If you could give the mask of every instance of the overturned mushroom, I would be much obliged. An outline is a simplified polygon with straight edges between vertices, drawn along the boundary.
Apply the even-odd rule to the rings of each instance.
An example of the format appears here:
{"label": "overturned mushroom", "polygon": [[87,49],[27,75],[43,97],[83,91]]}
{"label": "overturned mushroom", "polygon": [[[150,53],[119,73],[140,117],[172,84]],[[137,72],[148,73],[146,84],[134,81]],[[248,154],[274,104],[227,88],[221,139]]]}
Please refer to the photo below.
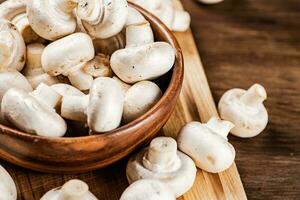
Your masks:
{"label": "overturned mushroom", "polygon": [[124,106],[123,117],[123,121],[127,123],[128,122],[132,121],[148,111],[161,97],[162,93],[159,87],[154,83],[150,81],[142,81],[135,84],[131,87],[130,87],[126,93],[125,97]]}
{"label": "overturned mushroom", "polygon": [[117,76],[123,81],[127,83],[135,83],[139,81],[146,80],[152,80],[168,72],[172,67],[174,63],[175,59],[175,51],[168,43],[164,42],[154,42],[153,35],[149,22],[146,21],[142,15],[133,9],[129,9],[129,16],[127,20],[126,27],[126,48],[118,50],[112,54],[110,62],[112,69]]}
{"label": "overturned mushroom", "polygon": [[12,178],[8,172],[0,165],[0,199],[3,200],[17,200],[17,191],[16,186]]}
{"label": "overturned mushroom", "polygon": [[17,30],[21,33],[26,44],[36,41],[43,41],[32,29],[29,23],[26,13],[26,0],[8,0],[3,2],[0,6],[0,18],[2,18],[6,19],[16,26]]}
{"label": "overturned mushroom", "polygon": [[111,77],[113,73],[112,72],[110,65],[109,58],[110,57],[104,54],[98,53],[94,58],[93,60],[87,62],[82,68],[85,73],[89,74],[94,77]]}
{"label": "overturned mushroom", "polygon": [[239,137],[246,138],[253,137],[261,133],[265,128],[268,122],[268,114],[266,109],[263,103],[266,99],[267,95],[266,91],[264,87],[258,84],[253,84],[247,91],[242,89],[232,89],[226,92],[222,97],[219,102],[218,108],[221,118],[232,122],[236,125],[231,131],[232,134]]}
{"label": "overturned mushroom", "polygon": [[26,53],[26,49],[24,41],[22,37],[13,24],[8,21],[4,19],[0,19],[0,68],[3,69],[9,69],[7,68],[14,69],[20,71],[23,69],[25,62],[26,56],[25,51]]}
{"label": "overturned mushroom", "polygon": [[82,25],[87,33],[93,37],[101,39],[106,39],[111,37],[120,33],[124,26],[127,18],[128,9],[127,0],[105,0],[101,1],[97,0],[91,0],[89,1],[85,0],[83,1],[79,1],[79,4],[76,10],[76,14],[81,21]]}
{"label": "overturned mushroom", "polygon": [[169,28],[174,31],[182,32],[187,30],[190,26],[191,18],[188,12],[180,10],[177,10],[174,6],[172,1],[168,0],[155,1],[151,0],[129,0],[134,3],[135,3],[140,6],[152,13],[156,16]]}
{"label": "overturned mushroom", "polygon": [[91,39],[88,34],[82,33],[75,33],[65,37],[54,42],[50,44],[44,49],[41,60],[42,60],[42,66],[45,72],[52,76],[56,76],[62,74],[68,77],[72,85],[81,90],[85,90],[89,89],[91,85],[93,80],[92,76],[84,72],[82,69],[86,63],[94,58],[94,49],[93,44]]}
{"label": "overturned mushroom", "polygon": [[112,130],[116,128],[120,125],[121,120],[123,111],[124,98],[124,94],[119,83],[115,80],[111,78],[105,77],[100,77],[95,79],[91,88],[90,93],[89,104],[87,109],[88,125],[91,130],[95,132],[104,132]]}
{"label": "overturned mushroom", "polygon": [[74,179],[67,182],[61,187],[53,189],[44,194],[41,200],[97,200],[97,199],[89,190],[89,188],[87,184],[80,180]]}
{"label": "overturned mushroom", "polygon": [[27,52],[26,50],[27,56],[27,60],[25,68],[23,69],[23,73],[26,77],[30,83],[33,88],[36,88],[40,83],[44,83],[48,85],[52,85],[59,82],[59,80],[54,76],[50,76],[49,74],[45,73],[42,67],[41,60],[41,56],[45,47],[43,44],[39,43],[33,43],[28,45],[27,46]]}
{"label": "overturned mushroom", "polygon": [[12,88],[7,91],[3,97],[1,105],[1,113],[4,119],[14,125],[18,128],[28,133],[36,134],[41,136],[56,137],[60,137],[64,135],[67,129],[67,126],[65,122],[49,105],[54,105],[56,100],[55,98],[48,99],[44,99],[38,98],[36,96],[45,94],[48,98],[49,93],[40,92],[32,95],[21,89],[16,88]]}
{"label": "overturned mushroom", "polygon": [[120,199],[121,200],[175,200],[175,196],[174,195],[166,185],[161,182],[157,180],[151,179],[141,179],[131,184],[123,193]]}
{"label": "overturned mushroom", "polygon": [[155,179],[159,180],[167,185],[171,190],[176,197],[180,196],[189,190],[192,186],[195,180],[196,174],[196,168],[194,162],[189,157],[177,150],[177,145],[175,140],[171,138],[165,137],[159,137],[152,140],[149,148],[143,150],[137,154],[132,157],[128,162],[126,172],[129,183],[131,183],[140,179]]}
{"label": "overturned mushroom", "polygon": [[184,126],[180,132],[177,140],[178,142],[179,149],[191,157],[199,168],[212,173],[218,173],[223,171],[230,167],[234,161],[235,155],[235,150],[233,146],[228,142],[227,137],[230,130],[234,125],[230,122],[226,121],[222,121],[218,119],[213,117],[206,124],[202,124],[199,122],[191,122]]}

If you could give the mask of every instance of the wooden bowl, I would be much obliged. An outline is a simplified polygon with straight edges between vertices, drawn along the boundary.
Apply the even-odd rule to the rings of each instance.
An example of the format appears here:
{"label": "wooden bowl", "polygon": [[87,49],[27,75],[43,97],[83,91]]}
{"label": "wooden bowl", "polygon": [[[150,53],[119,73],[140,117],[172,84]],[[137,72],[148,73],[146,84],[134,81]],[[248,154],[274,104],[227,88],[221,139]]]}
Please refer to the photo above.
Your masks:
{"label": "wooden bowl", "polygon": [[117,161],[128,155],[156,136],[158,132],[168,120],[175,106],[182,85],[183,77],[183,60],[181,50],[172,32],[168,30],[164,24],[155,17],[136,5],[131,4],[129,5],[140,11],[150,23],[155,34],[156,40],[165,41],[171,44],[176,50],[176,60],[172,70],[157,81],[165,92],[163,96],[155,106],[145,114],[132,122],[112,131],[96,135],[77,137],[51,138],[31,135],[0,124],[0,157],[7,161],[20,166],[34,170],[53,173],[80,173],[104,167]]}

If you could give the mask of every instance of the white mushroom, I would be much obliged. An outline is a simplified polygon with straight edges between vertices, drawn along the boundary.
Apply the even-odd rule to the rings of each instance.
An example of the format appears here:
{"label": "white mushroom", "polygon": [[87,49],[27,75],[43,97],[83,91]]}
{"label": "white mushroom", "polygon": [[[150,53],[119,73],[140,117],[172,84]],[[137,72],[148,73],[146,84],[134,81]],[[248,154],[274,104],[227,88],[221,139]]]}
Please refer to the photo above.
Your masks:
{"label": "white mushroom", "polygon": [[118,82],[121,87],[121,88],[124,93],[125,95],[126,93],[131,86],[131,85],[128,84],[119,79],[117,76],[113,76],[112,78]]}
{"label": "white mushroom", "polygon": [[193,160],[184,154],[177,150],[177,145],[175,140],[171,138],[165,137],[159,137],[152,140],[149,148],[143,150],[137,154],[132,157],[128,162],[126,172],[129,183],[131,183],[140,179],[155,179],[159,180],[167,185],[175,196],[178,197],[182,195],[188,191],[192,186],[195,180],[196,174],[196,168]]}
{"label": "white mushroom", "polygon": [[93,80],[92,76],[84,72],[82,69],[86,62],[92,60],[94,57],[94,49],[93,44],[91,38],[87,34],[83,33],[74,33],[74,34],[67,36],[52,43],[47,46],[44,50],[42,56],[42,66],[45,72],[52,76],[56,76],[62,74],[68,77],[72,85],[81,90],[85,90],[89,89],[91,85]]}
{"label": "white mushroom", "polygon": [[110,62],[112,69],[117,76],[123,81],[127,83],[135,83],[139,81],[146,80],[152,80],[168,72],[172,67],[174,63],[175,59],[175,50],[168,43],[164,42],[153,42],[154,40],[153,34],[149,22],[146,21],[142,15],[133,9],[129,9],[129,16],[126,25],[126,48],[118,50],[112,54]]}
{"label": "white mushroom", "polygon": [[82,24],[87,33],[93,37],[101,39],[106,39],[111,37],[121,32],[125,24],[127,17],[128,9],[127,0],[105,0],[101,1],[97,0],[84,0],[79,2],[79,4],[76,10],[76,15],[77,13],[78,18],[82,20]]}
{"label": "white mushroom", "polygon": [[196,0],[199,2],[206,4],[214,4],[219,3],[225,0]]}
{"label": "white mushroom", "polygon": [[108,56],[104,54],[98,53],[94,58],[93,60],[87,62],[82,68],[84,72],[96,78],[99,77],[111,77],[113,73],[112,72],[110,65],[109,56]]}
{"label": "white mushroom", "polygon": [[26,56],[25,51],[26,53],[26,49],[24,41],[22,37],[13,24],[8,21],[4,19],[0,19],[0,68],[3,69],[9,69],[7,68],[14,69],[20,71],[23,69],[25,62]]}
{"label": "white mushroom", "polygon": [[157,1],[149,0],[129,0],[132,2],[142,7],[152,13],[162,21],[167,27],[173,31],[176,31],[181,32],[185,31],[189,28],[191,20],[191,18],[188,12],[176,9],[173,4],[173,1],[167,0],[159,0],[161,1],[155,0]]}
{"label": "white mushroom", "polygon": [[70,85],[63,83],[57,83],[59,84],[55,84],[50,87],[52,88],[58,93],[62,96],[84,96],[85,94],[76,88]]}
{"label": "white mushroom", "polygon": [[79,96],[69,95],[65,95],[62,100],[61,109],[61,116],[67,119],[73,120],[75,121],[86,122],[87,120],[87,109],[89,102],[89,95]]}
{"label": "white mushroom", "polygon": [[145,113],[152,108],[153,105],[158,102],[162,95],[162,93],[159,87],[154,83],[150,81],[142,81],[137,83],[130,87],[126,93],[125,97],[124,106],[123,117],[123,121],[127,123],[136,119]]}
{"label": "white mushroom", "polygon": [[266,91],[264,87],[258,84],[253,84],[247,91],[242,89],[232,89],[226,92],[222,97],[219,102],[218,108],[221,118],[233,122],[236,126],[230,131],[233,135],[244,138],[248,138],[253,137],[261,133],[265,128],[268,122],[268,114],[266,109],[263,103],[266,99],[267,95]]}
{"label": "white mushroom", "polygon": [[8,0],[3,2],[0,6],[0,18],[2,18],[6,19],[14,24],[23,37],[25,43],[30,43],[36,41],[43,41],[32,29],[29,23],[26,13],[26,0]]}
{"label": "white mushroom", "polygon": [[0,165],[0,199],[3,200],[17,200],[17,191],[16,186],[12,178],[8,172]]}
{"label": "white mushroom", "polygon": [[27,45],[27,49],[26,54],[27,52],[26,61],[26,65],[24,69],[23,68],[23,73],[26,77],[30,83],[33,88],[36,88],[40,83],[44,83],[48,85],[52,85],[59,82],[59,80],[54,76],[50,76],[49,74],[45,73],[42,67],[41,60],[41,56],[45,47],[43,44],[39,43],[34,43]]}
{"label": "white mushroom", "polygon": [[175,200],[175,196],[174,195],[166,185],[161,182],[157,180],[151,179],[141,179],[131,184],[123,193],[120,199],[121,200]]}
{"label": "white mushroom", "polygon": [[67,129],[67,126],[64,120],[56,113],[54,109],[49,107],[46,103],[41,103],[41,101],[36,99],[34,96],[29,94],[25,91],[21,89],[13,88],[7,91],[3,97],[1,105],[1,113],[4,119],[14,125],[18,128],[28,133],[36,134],[41,136],[56,137],[60,137],[64,135]]}
{"label": "white mushroom", "polygon": [[72,12],[74,8],[75,8],[77,4],[77,0],[42,0],[44,1],[36,0],[29,0],[27,3],[27,12],[28,18],[30,25],[35,32],[40,36],[46,39],[51,40],[56,40],[64,36],[71,34],[75,31],[76,25],[76,21],[75,17]]}
{"label": "white mushroom", "polygon": [[98,53],[102,53],[108,55],[110,55],[117,50],[120,49],[124,48],[126,43],[125,39],[125,34],[122,32],[120,32],[120,33],[116,35],[106,39],[94,39],[93,42],[95,48],[95,52]]}
{"label": "white mushroom", "polygon": [[87,184],[80,180],[74,179],[67,182],[61,187],[56,188],[49,191],[45,194],[43,196],[40,200],[97,200],[97,199],[89,190],[89,188]]}
{"label": "white mushroom", "polygon": [[0,88],[0,103],[2,100],[2,98],[6,92],[8,90],[11,88],[19,88],[24,90],[27,92],[31,92],[32,90],[32,88],[30,84],[24,76],[19,72],[15,70],[0,70],[0,83],[1,81]]}
{"label": "white mushroom", "polygon": [[88,121],[88,125],[91,130],[95,132],[104,132],[112,130],[116,128],[120,125],[121,120],[123,111],[124,98],[124,94],[119,83],[115,80],[111,78],[105,77],[100,77],[95,79],[92,86],[90,90],[90,94],[89,103],[87,110]]}
{"label": "white mushroom", "polygon": [[235,150],[233,146],[227,141],[227,136],[231,128],[235,126],[230,122],[226,121],[222,121],[218,119],[213,117],[206,124],[202,124],[199,122],[191,122],[184,126],[180,132],[177,140],[178,142],[179,149],[191,157],[199,168],[212,173],[218,173],[223,171],[230,167],[234,161],[235,155]]}

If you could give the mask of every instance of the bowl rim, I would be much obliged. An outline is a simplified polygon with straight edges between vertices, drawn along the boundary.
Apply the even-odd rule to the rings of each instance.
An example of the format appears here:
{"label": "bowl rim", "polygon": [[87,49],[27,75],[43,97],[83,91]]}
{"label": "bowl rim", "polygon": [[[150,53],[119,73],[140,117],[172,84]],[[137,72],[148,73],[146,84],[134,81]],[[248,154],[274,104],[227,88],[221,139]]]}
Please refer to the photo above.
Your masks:
{"label": "bowl rim", "polygon": [[157,26],[157,30],[161,30],[167,38],[169,44],[174,48],[176,55],[174,64],[172,68],[172,75],[169,84],[162,97],[152,108],[142,115],[136,119],[131,122],[117,128],[111,131],[98,133],[92,135],[73,137],[50,137],[46,136],[32,135],[23,131],[10,127],[0,124],[0,134],[6,134],[26,140],[29,140],[33,142],[39,141],[52,142],[74,143],[80,140],[81,142],[85,140],[96,139],[96,138],[114,135],[118,133],[122,133],[124,131],[135,127],[140,125],[154,114],[160,109],[170,96],[176,96],[176,91],[181,89],[182,81],[183,83],[184,65],[182,51],[172,31],[168,29],[166,25],[160,20],[155,16],[141,7],[128,1],[128,5],[138,10],[151,24],[155,24]]}

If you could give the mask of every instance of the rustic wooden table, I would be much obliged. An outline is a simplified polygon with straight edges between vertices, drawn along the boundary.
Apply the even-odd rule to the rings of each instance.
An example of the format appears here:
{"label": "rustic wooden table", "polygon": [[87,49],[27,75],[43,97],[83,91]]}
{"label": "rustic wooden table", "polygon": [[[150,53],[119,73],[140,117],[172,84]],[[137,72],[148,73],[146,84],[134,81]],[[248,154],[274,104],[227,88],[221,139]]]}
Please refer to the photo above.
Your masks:
{"label": "rustic wooden table", "polygon": [[[226,0],[222,3],[212,6],[206,6],[198,4],[191,0],[183,0],[184,7],[192,14],[192,28],[206,73],[216,102],[217,102],[225,90],[235,87],[247,88],[256,81],[262,84],[267,88],[269,97],[266,103],[270,116],[270,122],[264,133],[253,139],[241,139],[229,137],[238,152],[236,161],[247,195],[249,199],[300,199],[300,110],[300,0]],[[126,179],[113,172],[124,169],[124,161],[105,169],[79,175],[51,175],[34,172],[6,163],[5,164],[18,184],[18,190],[22,193],[20,199],[37,199],[48,189],[54,187],[71,178],[80,178],[88,182],[91,188],[97,188],[97,192],[103,194],[106,199],[117,199],[119,192],[113,188],[99,187],[102,182],[114,183],[118,181],[118,185],[126,186]]]}
{"label": "rustic wooden table", "polygon": [[237,151],[236,163],[246,192],[249,199],[300,199],[300,0],[225,0],[223,3],[211,6],[205,6],[198,4],[191,0],[183,1],[184,6],[192,15],[192,28],[195,38],[214,98],[217,103],[225,90],[235,87],[247,88],[253,83],[257,82],[262,84],[266,87],[268,94],[268,99],[266,103],[269,112],[270,120],[267,129],[260,135],[252,139],[239,139],[235,137],[230,137]]}

